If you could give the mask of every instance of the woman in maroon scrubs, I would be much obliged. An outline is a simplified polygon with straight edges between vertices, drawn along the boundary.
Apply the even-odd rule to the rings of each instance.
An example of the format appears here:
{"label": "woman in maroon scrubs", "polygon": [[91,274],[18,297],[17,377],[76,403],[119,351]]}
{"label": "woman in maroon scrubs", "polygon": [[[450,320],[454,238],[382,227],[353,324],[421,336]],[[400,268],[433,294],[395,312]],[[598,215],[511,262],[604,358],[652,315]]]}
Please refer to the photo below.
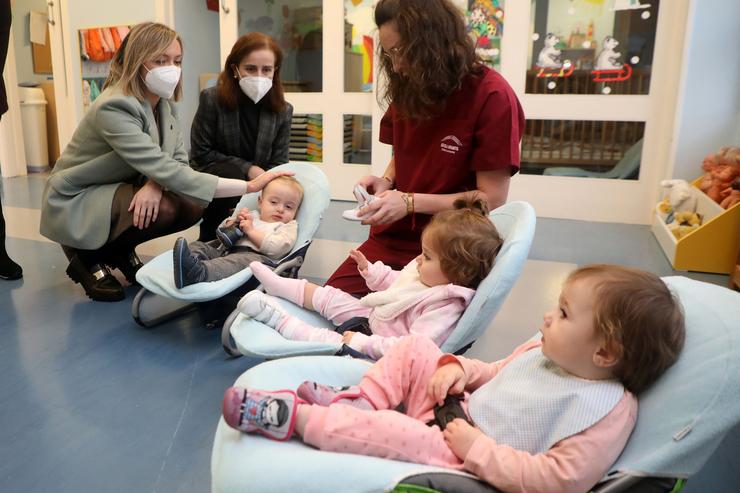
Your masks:
{"label": "woman in maroon scrubs", "polygon": [[[432,214],[452,208],[454,200],[476,193],[485,198],[491,210],[506,202],[510,178],[519,168],[519,144],[524,126],[524,114],[515,93],[503,77],[482,64],[475,53],[473,42],[466,32],[463,14],[447,0],[379,0],[374,14],[379,33],[382,55],[379,62],[388,82],[383,99],[390,105],[380,123],[380,141],[393,146],[394,154],[382,177],[366,176],[358,182],[379,198],[359,212],[367,218],[362,223],[372,225],[368,240],[359,247],[370,262],[379,260],[395,269],[400,269],[421,252],[420,237]],[[326,283],[354,295],[364,295],[369,291],[352,258],[347,258]]]}

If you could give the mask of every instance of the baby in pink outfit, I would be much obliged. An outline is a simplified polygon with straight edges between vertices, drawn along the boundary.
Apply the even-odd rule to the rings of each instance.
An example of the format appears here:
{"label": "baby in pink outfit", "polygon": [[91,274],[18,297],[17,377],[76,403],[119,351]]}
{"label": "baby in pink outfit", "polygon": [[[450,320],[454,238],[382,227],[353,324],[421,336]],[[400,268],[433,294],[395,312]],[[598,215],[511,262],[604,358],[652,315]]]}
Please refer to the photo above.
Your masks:
{"label": "baby in pink outfit", "polygon": [[[564,284],[557,309],[545,314],[541,340],[526,342],[504,360],[488,363],[441,353],[435,344],[423,337],[408,337],[396,345],[367,372],[358,386],[340,389],[305,381],[297,390],[265,391],[232,387],[225,392],[222,414],[227,424],[240,431],[261,433],[272,439],[285,440],[296,434],[305,442],[322,450],[360,454],[465,470],[505,492],[547,491],[552,493],[586,491],[601,479],[626,445],[637,418],[637,395],[649,387],[677,359],[686,337],[681,306],[660,278],[642,271],[611,265],[593,265],[575,270]],[[405,413],[394,411],[401,405]]]}
{"label": "baby in pink outfit", "polygon": [[[359,299],[330,286],[321,287],[306,281],[279,277],[265,265],[255,262],[250,264],[253,274],[262,284],[268,294],[256,291],[250,292],[240,300],[238,307],[243,313],[276,329],[287,339],[341,343],[374,359],[378,359],[404,336],[415,334],[427,336],[439,346],[446,340],[473,297],[477,286],[489,273],[503,241],[488,217],[488,209],[480,199],[468,202],[456,201],[457,209],[436,214],[422,235],[422,254],[400,271],[395,271],[380,262],[370,264],[361,252],[352,249],[351,254],[372,293]],[[314,327],[286,313],[270,295],[275,295],[317,312],[340,327],[335,330]]]}

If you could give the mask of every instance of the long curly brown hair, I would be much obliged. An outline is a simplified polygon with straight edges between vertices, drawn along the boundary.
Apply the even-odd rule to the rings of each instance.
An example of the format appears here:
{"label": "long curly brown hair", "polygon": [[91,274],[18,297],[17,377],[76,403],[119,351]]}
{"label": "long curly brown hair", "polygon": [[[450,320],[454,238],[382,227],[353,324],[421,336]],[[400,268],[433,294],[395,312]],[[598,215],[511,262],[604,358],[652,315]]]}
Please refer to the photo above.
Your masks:
{"label": "long curly brown hair", "polygon": [[467,35],[463,14],[448,0],[379,0],[374,12],[375,23],[379,27],[393,21],[400,36],[399,56],[404,68],[402,74],[393,71],[393,62],[379,49],[378,58],[380,66],[388,80],[388,85],[378,98],[386,103],[393,103],[400,117],[427,119],[437,115],[444,109],[447,98],[455,91],[461,87],[462,81],[469,74],[478,75],[482,73],[483,66],[475,52],[474,41]]}

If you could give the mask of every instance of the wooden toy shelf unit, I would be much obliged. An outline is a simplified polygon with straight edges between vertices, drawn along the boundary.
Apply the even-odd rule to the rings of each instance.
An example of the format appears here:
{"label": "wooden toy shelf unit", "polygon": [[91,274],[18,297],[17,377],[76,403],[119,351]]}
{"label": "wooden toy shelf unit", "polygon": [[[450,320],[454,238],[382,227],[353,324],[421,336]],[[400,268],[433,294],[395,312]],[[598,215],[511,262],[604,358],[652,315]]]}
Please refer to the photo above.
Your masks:
{"label": "wooden toy shelf unit", "polygon": [[701,177],[693,181],[692,191],[697,197],[697,211],[703,218],[701,226],[680,239],[676,239],[662,219],[656,214],[653,219],[652,231],[674,269],[714,273],[729,274],[734,270],[740,245],[740,203],[726,210],[701,191],[698,187]]}

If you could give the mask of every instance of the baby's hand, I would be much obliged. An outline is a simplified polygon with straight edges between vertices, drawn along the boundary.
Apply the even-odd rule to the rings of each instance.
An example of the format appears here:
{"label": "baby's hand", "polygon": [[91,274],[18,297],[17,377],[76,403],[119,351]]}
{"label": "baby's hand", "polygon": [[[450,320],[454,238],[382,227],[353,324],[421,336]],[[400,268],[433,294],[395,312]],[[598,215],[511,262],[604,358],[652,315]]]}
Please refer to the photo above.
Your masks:
{"label": "baby's hand", "polygon": [[355,332],[353,331],[345,331],[342,336],[342,340],[343,344],[349,345],[352,338],[355,334]]}
{"label": "baby's hand", "polygon": [[350,256],[357,264],[358,271],[364,276],[368,276],[368,268],[369,264],[364,254],[358,250],[352,249],[349,253]]}
{"label": "baby's hand", "polygon": [[481,430],[468,424],[465,420],[458,418],[447,424],[443,432],[443,436],[448,446],[451,450],[460,460],[464,461],[473,444],[479,436],[484,435]]}
{"label": "baby's hand", "polygon": [[248,234],[251,229],[252,229],[253,225],[253,219],[250,214],[245,218],[240,220],[239,227],[241,231],[245,234]]}
{"label": "baby's hand", "polygon": [[250,217],[250,212],[248,208],[244,208],[240,209],[236,216],[238,221],[240,222]]}
{"label": "baby's hand", "polygon": [[445,399],[448,394],[457,395],[462,394],[465,388],[466,378],[463,368],[458,362],[452,362],[439,367],[433,374],[428,383],[428,395],[440,406],[444,404]]}

